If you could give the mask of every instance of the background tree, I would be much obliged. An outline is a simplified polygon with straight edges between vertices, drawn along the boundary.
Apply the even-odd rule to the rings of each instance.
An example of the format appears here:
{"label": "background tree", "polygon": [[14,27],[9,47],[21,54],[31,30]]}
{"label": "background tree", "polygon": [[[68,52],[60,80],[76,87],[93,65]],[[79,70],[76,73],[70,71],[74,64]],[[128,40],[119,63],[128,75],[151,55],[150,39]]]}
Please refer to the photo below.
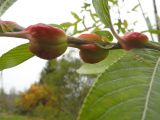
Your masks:
{"label": "background tree", "polygon": [[[20,108],[24,108],[24,110],[30,112],[31,115],[36,116],[41,116],[42,118],[49,119],[53,119],[53,118],[57,120],[75,120],[78,114],[79,110],[88,91],[93,82],[96,77],[96,75],[88,76],[78,74],[76,71],[81,65],[82,63],[78,58],[74,58],[70,55],[72,54],[67,54],[60,59],[58,60],[54,60],[48,61],[46,66],[43,70],[41,74],[40,82],[36,85],[37,84],[33,84],[29,90],[23,94],[19,102],[19,106]],[[55,99],[51,102],[47,104],[49,104],[49,106],[41,103],[45,101],[43,99],[47,99],[48,98],[53,98]],[[42,94],[47,90],[50,94]],[[43,89],[39,89],[42,88],[43,86]],[[39,101],[43,100],[42,102]],[[34,88],[37,87],[37,89]],[[37,91],[42,91],[40,92]]]}

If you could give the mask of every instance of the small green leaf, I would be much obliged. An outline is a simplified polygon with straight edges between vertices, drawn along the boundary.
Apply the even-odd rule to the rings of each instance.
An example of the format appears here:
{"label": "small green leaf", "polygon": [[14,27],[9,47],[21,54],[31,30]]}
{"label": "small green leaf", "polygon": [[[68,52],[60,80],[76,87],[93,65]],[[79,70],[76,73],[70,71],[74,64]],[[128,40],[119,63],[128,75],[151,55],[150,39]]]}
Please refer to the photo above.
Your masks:
{"label": "small green leaf", "polygon": [[0,58],[0,71],[4,70],[5,69],[13,67],[18,65],[32,57],[33,57],[33,55],[28,49],[28,42],[27,44],[23,44],[12,49],[6,53],[3,54]]}
{"label": "small green leaf", "polygon": [[48,24],[49,26],[56,27],[62,29],[63,29],[61,25],[57,24]]}
{"label": "small green leaf", "polygon": [[66,23],[61,23],[60,26],[64,29],[66,29],[73,25],[71,22],[64,22]]}
{"label": "small green leaf", "polygon": [[96,64],[88,64],[86,63],[81,66],[77,71],[79,74],[98,74],[104,72],[106,68],[107,68],[111,65],[117,61],[123,56],[127,53],[126,52],[122,50],[113,50],[109,51],[109,54],[106,59]]}
{"label": "small green leaf", "polygon": [[128,23],[127,20],[124,20],[123,24],[126,29],[128,27]]}
{"label": "small green leaf", "polygon": [[117,4],[118,0],[107,0],[110,2],[114,5]]}
{"label": "small green leaf", "polygon": [[80,8],[84,8],[86,10],[89,6],[90,8],[91,4],[84,2],[84,5]]}
{"label": "small green leaf", "polygon": [[139,6],[139,4],[135,5],[132,9],[132,11],[138,11],[136,10]]}
{"label": "small green leaf", "polygon": [[96,12],[101,20],[105,25],[107,28],[110,28],[111,24],[110,13],[109,14],[108,0],[92,0],[93,5],[96,11]]}
{"label": "small green leaf", "polygon": [[103,37],[101,38],[105,41],[112,41],[113,40],[113,36],[112,35],[109,31],[103,30],[101,31],[95,31],[94,33],[98,34],[99,35]]}
{"label": "small green leaf", "polygon": [[81,21],[81,19],[78,15],[77,13],[73,12],[71,12],[71,14],[77,21]]}
{"label": "small green leaf", "polygon": [[114,47],[114,45],[113,44],[103,45],[100,43],[96,42],[95,44],[101,48],[108,50]]}
{"label": "small green leaf", "polygon": [[160,30],[156,30],[155,28],[155,30],[154,29],[150,30],[142,31],[144,32],[148,32],[154,34],[160,34]]}

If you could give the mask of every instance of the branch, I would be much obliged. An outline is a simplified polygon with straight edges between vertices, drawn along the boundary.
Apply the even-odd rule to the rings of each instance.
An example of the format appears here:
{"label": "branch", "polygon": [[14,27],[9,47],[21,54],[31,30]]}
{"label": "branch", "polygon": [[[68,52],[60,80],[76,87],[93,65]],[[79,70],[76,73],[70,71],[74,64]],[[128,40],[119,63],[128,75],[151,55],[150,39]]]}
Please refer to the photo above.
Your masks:
{"label": "branch", "polygon": [[[159,21],[157,8],[156,3],[156,2],[157,1],[153,0],[153,5],[155,17],[156,25],[156,29],[159,30],[160,30],[160,25]],[[160,43],[160,35],[158,35],[158,40]]]}
{"label": "branch", "polygon": [[[144,19],[148,28],[148,30],[153,29],[151,28],[150,27],[150,26],[147,21],[146,18],[146,17],[141,4],[140,1],[141,0],[138,0],[139,5]],[[153,42],[154,40],[153,35],[150,33],[150,35]]]}
{"label": "branch", "polygon": [[[68,35],[68,39],[67,40],[70,47],[80,48],[79,47],[80,45],[89,44],[94,44],[100,46],[102,48],[110,50],[119,49],[123,49],[119,43],[110,43],[102,41],[98,42],[100,41],[87,41],[77,38],[69,36]],[[145,48],[154,49],[160,51],[160,46],[156,44],[154,44],[150,42],[148,42],[148,43],[143,45],[142,47],[141,45],[141,48]],[[111,46],[113,47],[110,47]]]}
{"label": "branch", "polygon": [[0,37],[11,37],[20,38],[27,39],[27,34],[24,32],[7,32],[3,33],[0,33]]}

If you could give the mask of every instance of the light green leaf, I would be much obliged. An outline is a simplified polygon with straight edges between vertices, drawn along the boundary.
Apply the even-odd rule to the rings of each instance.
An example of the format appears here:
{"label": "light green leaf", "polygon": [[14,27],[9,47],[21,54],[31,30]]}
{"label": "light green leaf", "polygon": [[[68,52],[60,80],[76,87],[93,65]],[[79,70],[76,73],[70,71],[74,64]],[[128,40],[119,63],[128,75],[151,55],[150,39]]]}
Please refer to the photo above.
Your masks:
{"label": "light green leaf", "polygon": [[139,6],[139,4],[135,5],[131,10],[133,11],[137,11],[137,9]]}
{"label": "light green leaf", "polygon": [[126,52],[122,50],[111,50],[109,53],[109,54],[106,59],[96,64],[88,64],[86,63],[80,67],[77,71],[78,73],[83,74],[98,74],[104,72],[105,70],[106,69],[111,65],[116,62],[123,56],[127,53]]}
{"label": "light green leaf", "polygon": [[111,24],[110,16],[108,4],[108,0],[92,0],[93,5],[96,11],[96,12],[101,20],[105,25],[107,28],[110,28]]}
{"label": "light green leaf", "polygon": [[101,31],[95,31],[94,33],[98,34],[99,35],[103,37],[101,38],[105,41],[112,41],[113,40],[113,36],[112,35],[109,31],[103,30]]}
{"label": "light green leaf", "polygon": [[96,44],[95,42],[96,45],[104,49],[108,50],[114,47],[116,45],[110,44],[106,45],[102,45],[102,44],[97,42]]}
{"label": "light green leaf", "polygon": [[16,2],[18,0],[0,0],[0,16],[2,16],[10,6]]}
{"label": "light green leaf", "polygon": [[66,29],[72,26],[73,24],[70,22],[64,22],[66,23],[61,23],[60,26],[64,29]]}
{"label": "light green leaf", "polygon": [[160,30],[152,29],[150,30],[142,31],[144,32],[148,32],[154,34],[160,34]]}
{"label": "light green leaf", "polygon": [[49,26],[56,27],[62,29],[63,29],[61,25],[57,24],[48,24]]}
{"label": "light green leaf", "polygon": [[71,12],[71,14],[77,21],[81,21],[81,19],[78,15],[77,13],[73,12]]}
{"label": "light green leaf", "polygon": [[12,49],[6,53],[1,56],[0,59],[0,71],[4,70],[5,69],[13,67],[18,65],[32,57],[33,57],[33,55],[28,49],[28,42],[27,44],[23,44]]}
{"label": "light green leaf", "polygon": [[99,77],[90,91],[84,103],[79,116],[78,120],[159,120],[160,116],[160,78],[160,52],[155,50],[143,49],[138,49],[128,53],[117,62],[111,66],[106,69],[104,73]]}

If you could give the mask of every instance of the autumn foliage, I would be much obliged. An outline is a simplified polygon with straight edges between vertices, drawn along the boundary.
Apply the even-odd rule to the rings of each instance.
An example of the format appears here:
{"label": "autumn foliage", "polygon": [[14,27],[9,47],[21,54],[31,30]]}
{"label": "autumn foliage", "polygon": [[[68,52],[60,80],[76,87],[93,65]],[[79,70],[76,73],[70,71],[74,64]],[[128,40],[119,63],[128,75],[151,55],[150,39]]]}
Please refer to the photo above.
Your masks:
{"label": "autumn foliage", "polygon": [[45,87],[45,85],[43,85],[35,83],[36,84],[34,84],[30,87],[28,91],[27,91],[23,94],[21,96],[19,100],[18,101],[18,108],[19,106],[22,110],[23,111],[28,112],[32,110],[37,106],[41,104],[44,106],[54,106],[54,105],[56,98],[53,97],[53,95],[49,89],[50,88]]}

